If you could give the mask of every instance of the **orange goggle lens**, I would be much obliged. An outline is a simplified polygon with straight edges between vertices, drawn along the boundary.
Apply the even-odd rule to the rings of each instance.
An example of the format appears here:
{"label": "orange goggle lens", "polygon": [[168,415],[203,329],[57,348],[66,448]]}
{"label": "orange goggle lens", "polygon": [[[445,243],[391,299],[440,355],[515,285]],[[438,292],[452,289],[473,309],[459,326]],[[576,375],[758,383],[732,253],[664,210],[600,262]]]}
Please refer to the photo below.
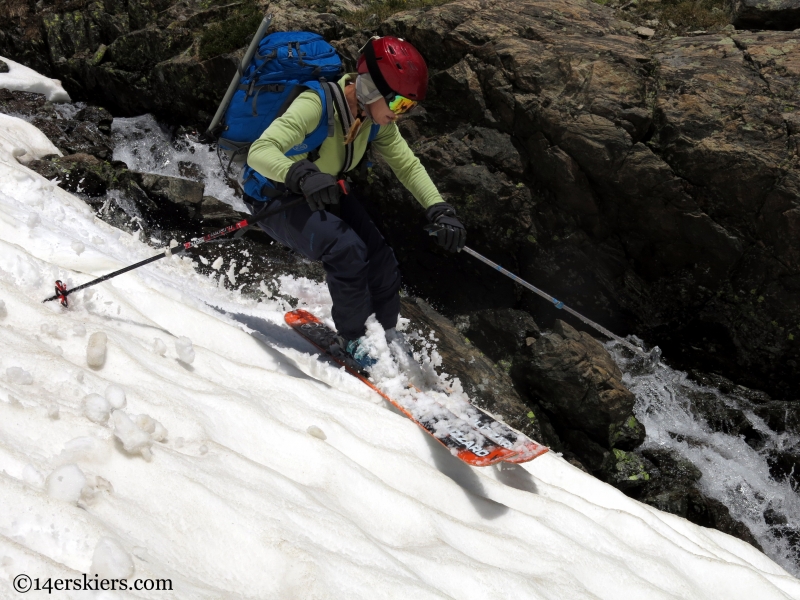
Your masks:
{"label": "orange goggle lens", "polygon": [[395,95],[392,99],[388,100],[388,106],[391,111],[396,114],[402,114],[410,110],[416,106],[417,102],[404,97],[400,95]]}

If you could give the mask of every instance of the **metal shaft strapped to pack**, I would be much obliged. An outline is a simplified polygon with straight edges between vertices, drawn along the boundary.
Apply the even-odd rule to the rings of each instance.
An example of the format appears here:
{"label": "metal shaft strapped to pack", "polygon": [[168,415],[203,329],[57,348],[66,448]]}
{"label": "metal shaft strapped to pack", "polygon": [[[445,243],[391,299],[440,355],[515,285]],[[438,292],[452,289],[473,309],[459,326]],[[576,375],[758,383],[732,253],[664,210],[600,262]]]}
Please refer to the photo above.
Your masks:
{"label": "metal shaft strapped to pack", "polygon": [[252,59],[259,42],[263,37],[273,18],[273,14],[270,14],[264,17],[245,54],[227,90],[225,95],[204,135],[208,141],[216,137],[215,131],[221,120],[237,88],[238,82],[246,67]]}

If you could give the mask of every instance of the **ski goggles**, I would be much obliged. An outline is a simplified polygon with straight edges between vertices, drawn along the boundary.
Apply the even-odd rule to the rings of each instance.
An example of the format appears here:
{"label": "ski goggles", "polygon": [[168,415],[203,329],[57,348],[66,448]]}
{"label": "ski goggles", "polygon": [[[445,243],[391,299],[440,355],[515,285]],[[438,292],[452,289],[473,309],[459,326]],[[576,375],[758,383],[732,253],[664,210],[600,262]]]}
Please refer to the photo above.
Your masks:
{"label": "ski goggles", "polygon": [[395,114],[399,115],[407,112],[416,106],[418,102],[407,98],[399,94],[395,94],[386,98],[389,109]]}

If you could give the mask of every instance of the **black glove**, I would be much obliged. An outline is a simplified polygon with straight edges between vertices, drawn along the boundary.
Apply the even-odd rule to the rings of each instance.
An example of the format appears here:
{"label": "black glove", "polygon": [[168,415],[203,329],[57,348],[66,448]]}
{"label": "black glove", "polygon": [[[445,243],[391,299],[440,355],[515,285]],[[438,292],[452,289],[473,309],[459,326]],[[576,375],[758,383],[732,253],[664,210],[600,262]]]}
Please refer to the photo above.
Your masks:
{"label": "black glove", "polygon": [[326,205],[333,204],[338,204],[341,190],[335,178],[328,174],[321,172],[315,164],[308,160],[302,160],[295,163],[286,174],[285,184],[291,192],[305,196],[312,211],[324,210]]}
{"label": "black glove", "polygon": [[466,230],[463,225],[456,216],[455,209],[450,205],[444,202],[433,205],[427,209],[426,214],[427,220],[435,225],[429,229],[434,233],[440,246],[451,252],[458,252],[464,247],[466,239]]}

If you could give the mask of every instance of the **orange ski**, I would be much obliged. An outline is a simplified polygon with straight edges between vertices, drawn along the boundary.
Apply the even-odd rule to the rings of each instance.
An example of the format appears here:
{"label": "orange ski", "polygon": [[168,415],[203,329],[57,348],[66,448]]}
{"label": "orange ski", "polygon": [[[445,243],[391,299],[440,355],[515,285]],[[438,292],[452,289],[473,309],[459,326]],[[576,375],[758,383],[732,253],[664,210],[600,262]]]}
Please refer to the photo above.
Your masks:
{"label": "orange ski", "polygon": [[[415,406],[413,399],[409,405],[403,405],[381,390],[360,371],[357,365],[348,363],[330,354],[327,350],[335,333],[312,314],[304,310],[299,309],[286,313],[285,318],[286,323],[328,357],[345,368],[348,372],[371,388],[436,439],[452,453],[466,463],[475,466],[487,466],[503,461],[516,463],[518,458],[531,454],[522,448],[522,455],[516,450],[504,447],[489,439],[477,429],[458,417],[442,406],[435,417],[429,413],[414,415]],[[519,461],[530,460],[536,456],[531,456]]]}

